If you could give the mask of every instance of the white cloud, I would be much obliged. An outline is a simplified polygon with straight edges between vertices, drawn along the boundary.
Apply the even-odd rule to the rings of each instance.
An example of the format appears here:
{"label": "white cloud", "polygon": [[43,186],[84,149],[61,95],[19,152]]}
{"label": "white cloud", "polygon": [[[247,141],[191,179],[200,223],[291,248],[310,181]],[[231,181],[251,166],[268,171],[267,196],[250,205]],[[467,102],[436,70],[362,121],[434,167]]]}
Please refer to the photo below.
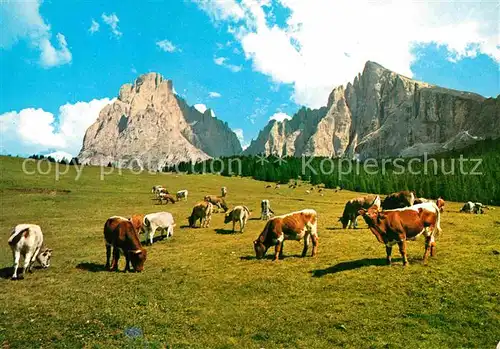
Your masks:
{"label": "white cloud", "polygon": [[53,46],[51,39],[52,35],[50,25],[46,24],[39,11],[41,1],[36,0],[30,1],[12,1],[2,2],[0,9],[0,16],[2,24],[2,33],[0,36],[0,48],[4,49],[8,49],[20,40],[26,41],[33,47],[40,51],[40,63],[44,68],[49,68],[70,63],[72,59],[72,55],[68,47],[67,42],[63,34],[59,33],[56,34],[57,44],[57,48]]}
{"label": "white cloud", "polygon": [[78,102],[74,104],[67,104],[60,106],[57,121],[53,114],[40,108],[27,108],[18,112],[14,111],[5,113],[0,116],[0,137],[2,141],[1,153],[20,154],[43,153],[51,149],[67,152],[76,157],[82,145],[84,134],[87,129],[97,118],[101,109],[106,105],[115,101],[107,98],[99,100],[95,99],[89,102]]}
{"label": "white cloud", "polygon": [[221,94],[217,92],[213,91],[212,91],[210,92],[209,93],[209,97],[212,98],[220,98],[221,96]]}
{"label": "white cloud", "polygon": [[123,33],[119,31],[118,27],[119,19],[114,12],[110,15],[106,15],[105,13],[102,13],[102,20],[110,27],[111,31],[116,37],[121,37]]}
{"label": "white cloud", "polygon": [[201,113],[203,113],[207,110],[207,106],[204,104],[198,103],[200,104],[196,104],[195,103],[194,108],[197,110]]}
{"label": "white cloud", "polygon": [[171,41],[164,39],[166,40],[163,40],[156,42],[156,45],[162,50],[166,52],[170,52],[171,53],[176,51],[180,51]]}
{"label": "white cloud", "polygon": [[227,63],[225,63],[229,60],[225,57],[214,57],[214,63],[217,65],[225,67],[233,72],[238,72],[242,70],[242,66],[240,64],[239,66]]}
{"label": "white cloud", "polygon": [[89,29],[89,32],[93,34],[94,33],[98,31],[99,31],[100,26],[98,22],[96,22],[93,18],[91,24],[91,25]]}
{"label": "white cloud", "polygon": [[204,2],[193,0],[219,24],[227,24],[227,30],[240,42],[246,58],[252,61],[253,69],[269,76],[277,83],[293,84],[294,90],[293,98],[296,103],[314,107],[325,105],[329,94],[334,87],[352,80],[362,69],[366,61],[371,60],[397,72],[412,77],[411,64],[416,58],[414,49],[417,45],[434,43],[447,49],[450,62],[484,53],[500,63],[500,47],[498,39],[498,2],[430,1],[341,1],[319,0],[312,2],[300,0],[277,0],[272,7],[286,7],[291,14],[281,26],[274,25],[273,13],[264,7],[271,5],[269,1],[255,0],[227,1]]}
{"label": "white cloud", "polygon": [[285,120],[290,120],[293,118],[285,113],[281,112],[278,112],[274,114],[269,118],[269,121],[274,120],[279,121],[277,122],[282,122]]}

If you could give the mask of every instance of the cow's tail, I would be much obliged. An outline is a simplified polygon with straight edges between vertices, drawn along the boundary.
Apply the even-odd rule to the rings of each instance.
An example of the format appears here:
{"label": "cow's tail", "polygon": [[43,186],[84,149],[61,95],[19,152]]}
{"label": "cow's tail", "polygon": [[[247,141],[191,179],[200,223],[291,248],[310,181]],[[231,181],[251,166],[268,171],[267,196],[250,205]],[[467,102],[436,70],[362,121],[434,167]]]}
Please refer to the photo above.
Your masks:
{"label": "cow's tail", "polygon": [[436,210],[437,215],[436,226],[435,233],[435,237],[437,237],[441,235],[442,233],[442,229],[440,224],[441,218],[441,213],[437,205],[434,205]]}
{"label": "cow's tail", "polygon": [[250,212],[248,208],[245,206],[243,206],[244,210],[246,211],[249,216],[250,216]]}
{"label": "cow's tail", "polygon": [[9,246],[13,246],[17,245],[21,238],[22,238],[23,234],[29,234],[29,228],[26,228],[16,232],[15,228],[14,228],[8,241]]}
{"label": "cow's tail", "polygon": [[149,228],[151,225],[151,224],[148,218],[146,218],[148,217],[144,218],[144,226]]}

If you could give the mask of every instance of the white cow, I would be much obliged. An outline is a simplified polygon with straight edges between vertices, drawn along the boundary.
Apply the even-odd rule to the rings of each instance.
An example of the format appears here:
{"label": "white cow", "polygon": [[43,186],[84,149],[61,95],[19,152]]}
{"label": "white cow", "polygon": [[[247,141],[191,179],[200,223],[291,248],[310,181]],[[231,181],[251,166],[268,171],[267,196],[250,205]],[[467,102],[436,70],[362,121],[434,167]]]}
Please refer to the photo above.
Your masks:
{"label": "white cow", "polygon": [[177,202],[178,201],[181,199],[185,199],[183,200],[187,201],[188,195],[188,190],[181,190],[176,193]]}
{"label": "white cow", "polygon": [[142,230],[146,235],[146,242],[149,238],[149,243],[153,245],[153,238],[156,231],[159,227],[161,230],[161,236],[163,236],[165,230],[167,233],[167,238],[173,236],[173,229],[176,225],[173,217],[171,213],[167,212],[158,212],[145,215],[144,217]]}
{"label": "white cow", "polygon": [[[24,256],[24,272],[30,272],[35,260],[39,262],[43,268],[48,268],[50,265],[50,261],[52,249],[42,248],[43,242],[43,235],[40,226],[32,224],[18,224],[12,231],[8,243],[12,250],[14,261],[14,271],[11,279],[18,279],[18,269],[21,256]],[[19,279],[23,279],[23,274],[19,275]]]}
{"label": "white cow", "polygon": [[226,214],[224,222],[225,223],[233,222],[233,233],[235,230],[235,226],[236,222],[239,222],[240,226],[240,233],[243,233],[243,231],[246,225],[248,219],[250,215],[250,213],[249,209],[245,206],[235,206],[231,211]]}
{"label": "white cow", "polygon": [[221,187],[221,197],[226,197],[227,193],[227,189],[224,185],[224,187]]}
{"label": "white cow", "polygon": [[465,203],[460,212],[470,213],[479,214],[483,214],[484,212],[483,208],[486,208],[482,203],[478,202],[475,203],[470,201],[466,203]]}
{"label": "white cow", "polygon": [[261,220],[269,220],[271,216],[271,214],[275,214],[274,213],[271,208],[269,200],[265,199],[261,201]]}

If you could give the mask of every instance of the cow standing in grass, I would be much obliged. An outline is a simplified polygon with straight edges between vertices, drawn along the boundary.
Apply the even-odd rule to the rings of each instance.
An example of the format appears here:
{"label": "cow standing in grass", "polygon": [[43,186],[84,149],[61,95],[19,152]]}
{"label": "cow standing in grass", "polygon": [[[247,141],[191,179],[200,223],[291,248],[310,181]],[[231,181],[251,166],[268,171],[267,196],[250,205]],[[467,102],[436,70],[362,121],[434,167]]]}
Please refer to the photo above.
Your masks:
{"label": "cow standing in grass", "polygon": [[224,222],[226,224],[230,222],[234,223],[233,224],[233,228],[232,230],[234,234],[235,230],[235,226],[236,222],[239,222],[240,226],[240,233],[243,233],[243,231],[246,225],[248,219],[250,215],[250,213],[249,209],[245,206],[235,206],[231,211],[226,214]]}
{"label": "cow standing in grass", "polygon": [[261,220],[268,220],[271,218],[271,214],[274,214],[274,212],[271,208],[270,205],[270,201],[267,199],[265,199],[261,201]]}
{"label": "cow standing in grass", "polygon": [[43,234],[39,225],[32,224],[18,224],[12,231],[8,243],[13,253],[14,265],[14,269],[12,277],[13,280],[23,278],[23,274],[18,275],[19,262],[22,255],[24,258],[24,273],[33,271],[32,270],[33,265],[37,260],[43,268],[48,268],[50,265],[50,260],[52,252],[52,249],[43,248]]}
{"label": "cow standing in grass", "polygon": [[196,223],[199,219],[200,223],[200,227],[208,227],[210,223],[213,210],[213,204],[207,201],[203,201],[196,204],[193,208],[192,213],[190,217],[188,217],[189,226],[193,228],[196,227]]}
{"label": "cow standing in grass", "polygon": [[214,208],[217,207],[217,208],[218,213],[221,209],[225,212],[229,211],[228,210],[228,207],[224,198],[214,195],[206,195],[204,198],[204,200],[211,203],[214,207]]}
{"label": "cow standing in grass", "polygon": [[188,195],[188,190],[181,190],[176,193],[176,197],[177,201],[182,200],[180,199],[184,199],[184,201],[187,201]]}
{"label": "cow standing in grass", "polygon": [[380,197],[373,195],[366,195],[366,196],[355,198],[350,200],[346,203],[344,208],[343,215],[338,219],[342,223],[343,229],[349,228],[357,228],[357,218],[359,214],[359,210],[368,208],[374,205],[380,207],[381,205]]}
{"label": "cow standing in grass", "polygon": [[[138,233],[140,231],[135,228],[133,221],[123,217],[117,216],[113,216],[108,219],[104,226],[104,236],[106,244],[106,268],[110,270],[117,270],[120,256],[120,251],[124,253],[126,260],[125,272],[130,270],[130,262],[135,271],[140,272],[144,269],[144,264],[147,256],[147,252],[142,246],[139,240]],[[110,265],[111,251],[113,247],[113,259]],[[138,226],[140,225],[136,221],[135,225]],[[141,221],[140,226],[143,226]]]}
{"label": "cow standing in grass", "polygon": [[222,188],[221,186],[221,197],[224,198],[227,196],[227,189],[224,185]]}
{"label": "cow standing in grass", "polygon": [[358,212],[364,219],[370,230],[375,236],[379,242],[383,243],[386,247],[387,263],[391,265],[392,259],[392,249],[393,245],[398,244],[403,261],[404,266],[408,265],[408,261],[406,249],[407,245],[407,240],[413,240],[423,233],[425,237],[425,250],[423,258],[425,264],[427,264],[429,254],[434,257],[436,250],[435,236],[439,234],[441,230],[440,225],[440,212],[438,207],[433,203],[425,203],[406,208],[384,211],[380,212],[378,206],[372,206],[367,210],[363,209]]}
{"label": "cow standing in grass", "polygon": [[170,203],[174,204],[177,202],[171,194],[161,193],[160,193],[158,197],[159,202],[161,205],[164,201],[167,205],[170,201]]}
{"label": "cow standing in grass", "polygon": [[153,238],[156,230],[161,229],[161,235],[163,238],[164,232],[166,232],[167,238],[172,237],[174,228],[176,225],[173,217],[171,213],[167,212],[158,212],[145,215],[144,217],[142,230],[146,236],[146,243],[149,239],[149,244],[153,245]]}
{"label": "cow standing in grass", "polygon": [[274,262],[283,256],[283,246],[285,240],[294,240],[299,241],[304,239],[304,246],[301,257],[305,257],[311,240],[313,245],[312,252],[312,256],[316,256],[318,245],[317,222],[317,214],[315,210],[311,209],[306,209],[301,211],[295,212],[280,216],[277,216],[268,221],[262,232],[259,236],[253,243],[257,259],[263,258],[270,246],[275,246],[275,251]]}

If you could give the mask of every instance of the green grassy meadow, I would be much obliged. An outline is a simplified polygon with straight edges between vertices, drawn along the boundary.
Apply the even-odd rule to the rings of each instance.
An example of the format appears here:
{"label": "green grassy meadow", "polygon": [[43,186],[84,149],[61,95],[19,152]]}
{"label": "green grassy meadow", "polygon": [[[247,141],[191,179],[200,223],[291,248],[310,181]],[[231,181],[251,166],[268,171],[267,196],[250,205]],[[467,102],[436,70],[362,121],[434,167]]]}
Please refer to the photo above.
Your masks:
{"label": "green grassy meadow", "polygon": [[[462,203],[448,202],[442,218],[443,235],[437,240],[437,254],[426,267],[422,265],[424,242],[422,237],[409,244],[410,267],[403,268],[397,247],[393,252],[394,266],[385,266],[385,249],[359,219],[361,229],[343,231],[337,221],[347,200],[360,195],[355,192],[326,190],[324,197],[315,192],[306,195],[307,184],[295,189],[265,189],[267,183],[245,178],[204,175],[147,174],[113,173],[100,180],[100,168],[86,166],[77,182],[74,167],[56,182],[55,173],[26,175],[22,170],[22,159],[0,157],[1,217],[0,269],[0,344],[5,348],[133,348],[495,348],[500,339],[500,209],[491,209],[484,215],[458,214]],[[285,260],[255,260],[252,244],[266,222],[250,219],[244,234],[230,234],[231,224],[223,225],[224,214],[214,214],[209,229],[184,228],[193,205],[207,194],[219,194],[221,185],[228,187],[228,205],[246,204],[253,212],[252,218],[259,218],[260,199],[268,198],[277,215],[309,207],[318,211],[319,248],[317,257],[299,258],[302,243],[285,242]],[[149,247],[144,273],[107,272],[103,270],[105,259],[103,224],[109,216],[151,212],[168,211],[174,215],[177,225],[172,239],[160,241]],[[46,246],[54,249],[51,267],[45,270],[36,269],[21,281],[10,281],[7,274],[12,264],[12,256],[7,242],[11,229],[18,223],[35,223],[42,227]],[[189,189],[189,201],[159,206],[152,201],[151,186],[162,183],[171,191]],[[125,261],[122,256],[119,268],[123,270]]]}

